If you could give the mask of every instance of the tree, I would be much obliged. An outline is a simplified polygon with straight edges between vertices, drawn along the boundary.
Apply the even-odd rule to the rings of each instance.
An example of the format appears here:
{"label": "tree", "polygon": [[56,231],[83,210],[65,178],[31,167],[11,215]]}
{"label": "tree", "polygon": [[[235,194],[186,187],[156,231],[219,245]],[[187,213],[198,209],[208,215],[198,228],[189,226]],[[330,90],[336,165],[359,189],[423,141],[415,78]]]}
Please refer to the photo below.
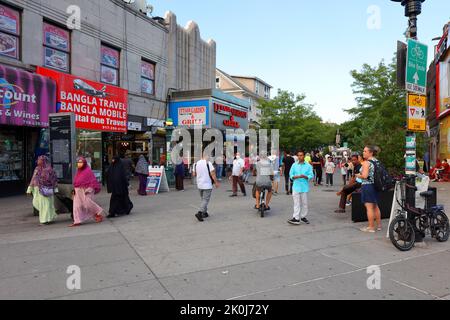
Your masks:
{"label": "tree", "polygon": [[[341,131],[342,135],[352,149],[362,151],[365,145],[375,145],[381,147],[381,152],[379,156],[380,160],[384,162],[385,166],[392,170],[399,171],[403,169],[405,164],[404,156],[406,127],[406,97],[405,92],[397,87],[396,80],[396,64],[393,62],[388,65],[383,61],[373,67],[367,64],[364,64],[361,71],[352,70],[351,74],[354,79],[352,86],[358,106],[354,108],[346,110],[352,117],[352,120],[341,125]],[[418,140],[418,146],[424,143],[421,136]]]}
{"label": "tree", "polygon": [[299,149],[310,151],[320,147],[327,146],[332,142],[335,136],[338,126],[334,124],[324,124],[319,116],[313,111],[313,106],[305,102],[306,95],[296,95],[290,92],[279,90],[278,94],[273,100],[260,102],[260,108],[262,112],[261,129],[276,129],[280,130],[280,145],[282,149],[295,151]]}

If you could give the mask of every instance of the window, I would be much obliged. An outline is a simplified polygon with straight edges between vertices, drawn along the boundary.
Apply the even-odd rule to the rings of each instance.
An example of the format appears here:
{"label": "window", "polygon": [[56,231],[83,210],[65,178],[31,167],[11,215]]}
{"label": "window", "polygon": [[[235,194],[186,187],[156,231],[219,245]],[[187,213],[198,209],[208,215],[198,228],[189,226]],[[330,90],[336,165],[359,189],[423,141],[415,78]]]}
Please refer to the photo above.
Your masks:
{"label": "window", "polygon": [[70,72],[70,53],[71,49],[70,40],[70,32],[62,28],[46,22],[44,22],[43,38],[44,48],[44,66],[61,71],[66,72]]}
{"label": "window", "polygon": [[104,45],[101,45],[101,77],[100,82],[112,85],[119,86],[120,72],[120,50]]}
{"label": "window", "polygon": [[155,64],[147,61],[142,60],[141,65],[141,90],[142,94],[155,95],[155,68],[156,68]]}
{"label": "window", "polygon": [[270,87],[266,86],[265,87],[265,91],[264,89],[265,93],[264,96],[266,99],[270,99]]}
{"label": "window", "polygon": [[259,83],[260,82],[256,81],[256,94],[259,94]]}
{"label": "window", "polygon": [[19,60],[20,56],[20,45],[21,29],[20,12],[9,7],[4,5],[0,5],[0,56],[2,56]]}
{"label": "window", "polygon": [[220,79],[218,76],[216,79],[216,89],[219,89],[220,87]]}

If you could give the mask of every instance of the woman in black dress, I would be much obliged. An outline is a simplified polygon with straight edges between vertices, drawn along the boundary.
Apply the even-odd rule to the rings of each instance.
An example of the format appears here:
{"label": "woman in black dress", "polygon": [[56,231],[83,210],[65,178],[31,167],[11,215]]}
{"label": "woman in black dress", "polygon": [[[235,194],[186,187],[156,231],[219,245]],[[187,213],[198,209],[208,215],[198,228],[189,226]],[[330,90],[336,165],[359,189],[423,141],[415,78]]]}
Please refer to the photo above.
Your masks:
{"label": "woman in black dress", "polygon": [[110,204],[109,214],[108,218],[112,218],[123,215],[130,215],[133,205],[129,197],[129,194],[127,173],[122,161],[119,157],[115,157],[107,173],[107,185],[108,193],[112,194]]}

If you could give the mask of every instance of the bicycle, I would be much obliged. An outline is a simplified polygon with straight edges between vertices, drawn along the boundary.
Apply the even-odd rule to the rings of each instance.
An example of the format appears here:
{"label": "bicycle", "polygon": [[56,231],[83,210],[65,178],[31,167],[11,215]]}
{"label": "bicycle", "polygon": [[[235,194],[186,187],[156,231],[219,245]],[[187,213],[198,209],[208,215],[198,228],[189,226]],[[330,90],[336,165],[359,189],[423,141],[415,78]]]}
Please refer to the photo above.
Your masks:
{"label": "bicycle", "polygon": [[444,205],[439,205],[429,208],[428,205],[428,200],[434,195],[432,191],[423,192],[419,195],[427,200],[424,209],[412,207],[406,203],[406,188],[410,188],[417,191],[416,187],[408,185],[404,178],[397,182],[400,189],[401,199],[395,198],[401,209],[397,210],[397,215],[390,225],[389,232],[389,236],[391,241],[396,248],[401,251],[409,251],[414,247],[416,238],[416,232],[420,232],[425,237],[428,230],[432,237],[439,242],[444,242],[448,241],[450,234],[450,227],[449,220],[444,211]]}
{"label": "bicycle", "polygon": [[266,198],[267,188],[261,188],[260,195],[259,209],[257,209],[260,214],[261,218],[264,218],[265,216],[265,212],[269,210],[266,209]]}

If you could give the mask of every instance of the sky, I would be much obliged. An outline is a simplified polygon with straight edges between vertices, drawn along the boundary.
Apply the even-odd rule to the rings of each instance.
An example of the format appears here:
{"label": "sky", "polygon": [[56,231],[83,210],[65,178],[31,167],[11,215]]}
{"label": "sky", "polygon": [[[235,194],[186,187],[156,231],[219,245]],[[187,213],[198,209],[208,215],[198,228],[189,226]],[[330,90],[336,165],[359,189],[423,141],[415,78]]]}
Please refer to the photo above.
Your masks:
{"label": "sky", "polygon": [[[198,23],[203,40],[214,39],[217,44],[217,67],[232,75],[257,76],[273,86],[272,97],[276,95],[278,89],[288,90],[297,94],[305,94],[307,102],[314,105],[314,109],[325,121],[341,123],[351,119],[344,110],[356,106],[351,86],[353,80],[350,74],[350,70],[360,70],[364,62],[375,66],[383,59],[389,63],[394,56],[398,40],[405,40],[404,34],[406,30],[408,20],[404,15],[404,8],[398,3],[387,0],[322,0],[318,1],[296,0],[148,0],[154,7],[153,16],[164,16],[166,11],[173,11],[177,16],[178,24],[185,26],[191,20]],[[443,25],[450,21],[450,0],[426,0],[418,22],[418,39],[429,46],[429,64],[433,56],[434,47],[437,43],[431,39],[442,36]]]}

